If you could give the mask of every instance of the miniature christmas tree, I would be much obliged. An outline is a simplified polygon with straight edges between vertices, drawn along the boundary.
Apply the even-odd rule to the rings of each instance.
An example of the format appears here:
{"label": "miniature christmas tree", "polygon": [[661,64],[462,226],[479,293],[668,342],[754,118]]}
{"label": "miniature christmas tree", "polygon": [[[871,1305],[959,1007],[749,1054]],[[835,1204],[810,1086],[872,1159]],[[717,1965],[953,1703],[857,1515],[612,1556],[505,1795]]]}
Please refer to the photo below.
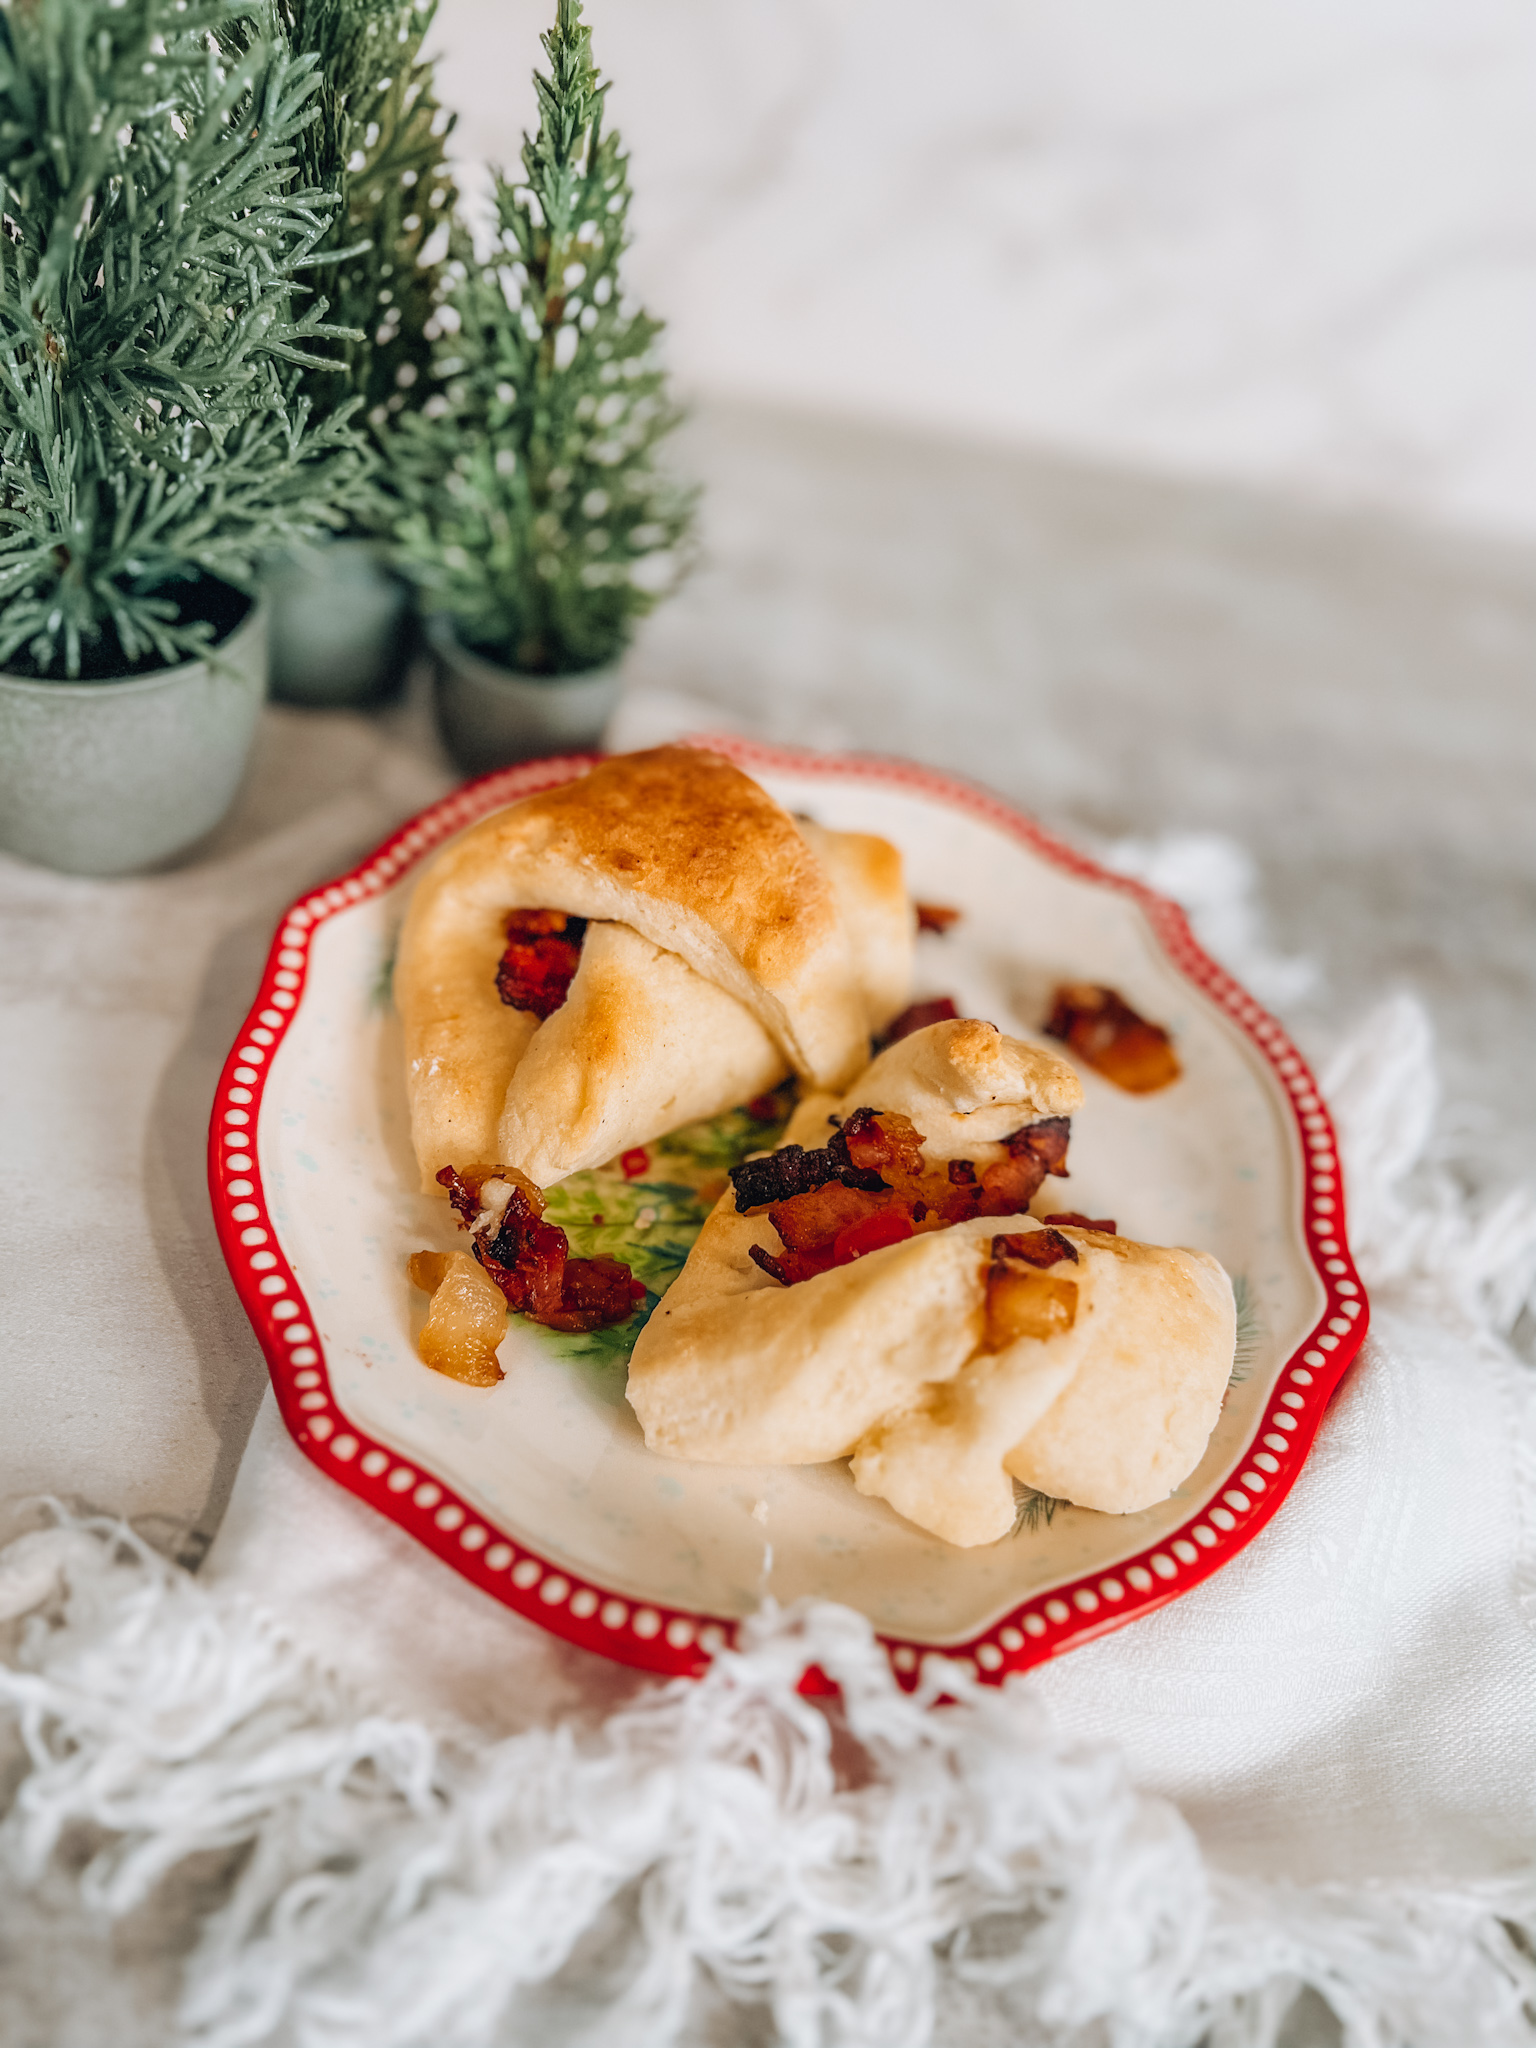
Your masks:
{"label": "miniature christmas tree", "polygon": [[559,0],[554,28],[542,38],[551,72],[536,75],[539,130],[524,143],[520,184],[496,174],[490,246],[478,254],[466,229],[456,230],[429,396],[419,412],[400,421],[400,491],[409,508],[397,527],[403,565],[453,619],[461,641],[512,670],[550,677],[589,671],[618,657],[639,617],[674,583],[693,518],[693,497],[652,463],[656,444],[679,422],[655,351],[661,324],[625,299],[619,278],[630,198],[626,155],[616,134],[603,128],[603,98],[578,0]]}
{"label": "miniature christmas tree", "polygon": [[321,86],[314,56],[294,56],[270,11],[203,0],[30,0],[0,13],[0,666],[48,676],[104,678],[191,658],[235,622],[263,557],[342,521],[360,496],[366,462],[334,344],[356,339],[332,320],[313,265],[338,205],[335,186],[305,181],[300,164]]}
{"label": "miniature christmas tree", "polygon": [[[322,79],[318,118],[303,137],[305,182],[336,185],[341,201],[316,251],[333,319],[358,333],[341,347],[349,389],[362,398],[369,423],[380,436],[429,366],[432,345],[426,331],[434,315],[456,194],[444,154],[453,120],[435,97],[431,63],[420,55],[436,14],[436,0],[284,0],[283,22],[293,49],[316,54]],[[336,403],[328,371],[310,373],[305,390],[317,406]]]}

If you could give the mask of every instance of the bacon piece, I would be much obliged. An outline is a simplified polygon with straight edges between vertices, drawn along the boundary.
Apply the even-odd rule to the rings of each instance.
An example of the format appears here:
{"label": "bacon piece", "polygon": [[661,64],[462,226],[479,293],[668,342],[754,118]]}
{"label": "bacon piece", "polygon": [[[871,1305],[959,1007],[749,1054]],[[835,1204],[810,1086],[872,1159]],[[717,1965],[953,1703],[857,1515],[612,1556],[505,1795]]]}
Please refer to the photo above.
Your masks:
{"label": "bacon piece", "polygon": [[863,1160],[891,1163],[908,1156],[919,1158],[922,1139],[905,1117],[878,1118],[873,1109],[856,1109],[824,1148],[810,1150],[792,1144],[757,1159],[749,1160],[729,1170],[738,1213],[787,1200],[835,1181],[849,1187],[877,1193],[886,1187],[880,1166]]}
{"label": "bacon piece", "polygon": [[887,1210],[893,1201],[889,1189],[872,1192],[848,1188],[836,1181],[771,1206],[767,1214],[787,1249],[802,1250],[833,1241],[845,1227]]}
{"label": "bacon piece", "polygon": [[1063,1178],[1069,1177],[1065,1165],[1070,1138],[1071,1121],[1069,1117],[1055,1117],[1039,1120],[1012,1133],[1004,1141],[1012,1155],[1017,1157],[1027,1153],[1039,1161],[1045,1174]]}
{"label": "bacon piece", "polygon": [[1045,1165],[1027,1149],[985,1168],[980,1180],[980,1199],[973,1213],[999,1217],[1024,1213],[1046,1177]]}
{"label": "bacon piece", "polygon": [[506,917],[504,928],[508,943],[497,968],[496,985],[503,1004],[533,1014],[542,1022],[564,1004],[578,965],[587,921],[550,908],[514,911]]}
{"label": "bacon piece", "polygon": [[[610,1258],[571,1258],[565,1230],[543,1221],[544,1198],[538,1188],[517,1169],[498,1166],[475,1166],[459,1172],[449,1165],[437,1175],[464,1227],[470,1231],[473,1254],[505,1297],[508,1307],[538,1323],[565,1331],[584,1331],[627,1320],[646,1293],[626,1265]],[[503,1206],[485,1202],[485,1194],[496,1183],[509,1189]]]}
{"label": "bacon piece", "polygon": [[834,1245],[830,1242],[814,1250],[787,1250],[777,1257],[758,1245],[749,1246],[749,1257],[774,1279],[788,1287],[832,1269]]}
{"label": "bacon piece", "polygon": [[915,1234],[912,1218],[891,1209],[851,1223],[838,1233],[833,1245],[833,1264],[838,1266],[851,1262],[885,1246],[903,1241]]}
{"label": "bacon piece", "polygon": [[1055,1229],[1045,1228],[1031,1233],[999,1234],[992,1239],[992,1255],[994,1260],[1008,1259],[1019,1260],[1035,1268],[1047,1268],[1063,1260],[1079,1263],[1079,1255],[1075,1246]]}
{"label": "bacon piece", "polygon": [[[863,1237],[844,1240],[844,1233],[868,1227],[885,1231],[901,1220],[900,1236],[940,1229],[979,1215],[999,1218],[1025,1213],[1048,1173],[1064,1174],[1071,1120],[1048,1118],[1020,1130],[1005,1141],[1009,1155],[978,1174],[973,1161],[925,1162],[922,1136],[903,1115],[861,1108],[847,1119],[838,1135],[844,1151],[859,1163],[852,1173],[841,1170],[834,1155],[838,1142],[814,1154],[792,1146],[750,1166],[771,1168],[777,1159],[786,1165],[762,1175],[735,1170],[738,1213],[765,1206],[759,1190],[782,1186],[790,1191],[767,1199],[768,1214],[785,1249],[781,1257],[757,1247],[750,1254],[763,1269],[787,1285],[811,1277],[871,1248]],[[861,1179],[865,1162],[879,1161],[881,1171]],[[820,1175],[819,1185],[803,1184]]]}
{"label": "bacon piece", "polygon": [[1042,1220],[1049,1225],[1063,1225],[1081,1228],[1111,1236],[1118,1235],[1114,1219],[1092,1219],[1079,1212],[1054,1212],[1046,1215]]}
{"label": "bacon piece", "polygon": [[1048,1175],[1067,1177],[1065,1162],[1070,1138],[1070,1118],[1058,1117],[1038,1121],[1011,1134],[1004,1141],[1010,1157],[986,1168],[981,1175],[981,1197],[976,1213],[999,1216],[1024,1212]]}
{"label": "bacon piece", "polygon": [[1112,987],[1087,984],[1062,984],[1055,991],[1051,1015],[1043,1029],[1063,1042],[1080,1058],[1125,1091],[1138,1094],[1153,1092],[1179,1079],[1182,1069],[1166,1029],[1138,1015]]}
{"label": "bacon piece", "polygon": [[923,1137],[907,1117],[899,1113],[860,1108],[844,1121],[840,1133],[843,1148],[855,1169],[880,1173],[912,1173],[921,1171]]}
{"label": "bacon piece", "polygon": [[960,918],[962,913],[954,908],[918,901],[913,905],[916,911],[919,932],[946,933]]}
{"label": "bacon piece", "polygon": [[[1077,1251],[1053,1230],[994,1236],[987,1279],[985,1305],[985,1350],[997,1353],[1025,1336],[1043,1341],[1071,1330],[1075,1322],[1078,1291],[1076,1283],[1041,1269],[1059,1263],[1064,1253],[1076,1261]],[[1042,1245],[1041,1240],[1055,1240],[1055,1245]]]}
{"label": "bacon piece", "polygon": [[644,1286],[636,1281],[629,1267],[610,1256],[568,1259],[565,1266],[560,1307],[539,1318],[546,1326],[566,1332],[583,1332],[628,1320],[644,1296]]}
{"label": "bacon piece", "polygon": [[946,995],[911,1004],[894,1019],[877,1042],[882,1049],[909,1035],[930,1025],[957,1018],[959,1013],[953,999]]}

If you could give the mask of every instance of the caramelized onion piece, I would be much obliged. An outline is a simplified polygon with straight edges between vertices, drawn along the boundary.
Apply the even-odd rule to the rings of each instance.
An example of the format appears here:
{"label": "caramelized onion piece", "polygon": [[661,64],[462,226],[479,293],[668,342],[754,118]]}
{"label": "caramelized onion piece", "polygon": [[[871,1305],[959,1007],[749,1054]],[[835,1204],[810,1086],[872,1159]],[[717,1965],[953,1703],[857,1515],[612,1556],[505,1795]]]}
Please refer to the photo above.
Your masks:
{"label": "caramelized onion piece", "polygon": [[1023,1337],[1044,1341],[1070,1331],[1075,1322],[1078,1294],[1077,1283],[1043,1269],[1066,1260],[1077,1262],[1077,1250],[1053,1229],[1031,1233],[1000,1234],[992,1239],[992,1256],[987,1278],[985,1309],[985,1350],[998,1353]]}
{"label": "caramelized onion piece", "polygon": [[1113,988],[1087,984],[1064,984],[1057,987],[1045,1032],[1065,1043],[1073,1053],[1122,1089],[1135,1094],[1154,1092],[1178,1080],[1182,1071],[1167,1030],[1136,1013]]}
{"label": "caramelized onion piece", "polygon": [[985,1312],[985,1350],[998,1353],[1023,1337],[1044,1341],[1072,1330],[1075,1320],[1078,1291],[1076,1282],[1006,1262],[988,1272]]}
{"label": "caramelized onion piece", "polygon": [[493,1386],[504,1377],[495,1354],[506,1330],[507,1303],[500,1290],[473,1257],[458,1251],[447,1254],[424,1251],[412,1255],[408,1267],[411,1283],[431,1295],[430,1314],[417,1342],[420,1356],[430,1368],[471,1386]]}

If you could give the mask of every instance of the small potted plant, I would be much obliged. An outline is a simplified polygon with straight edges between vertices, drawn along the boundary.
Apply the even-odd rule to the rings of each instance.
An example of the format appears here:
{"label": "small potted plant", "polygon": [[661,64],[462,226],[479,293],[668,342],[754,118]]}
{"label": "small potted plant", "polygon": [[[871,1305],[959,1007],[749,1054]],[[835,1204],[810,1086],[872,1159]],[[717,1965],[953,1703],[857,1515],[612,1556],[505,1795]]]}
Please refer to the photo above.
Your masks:
{"label": "small potted plant", "polygon": [[630,197],[625,150],[602,122],[605,88],[594,69],[579,0],[559,0],[554,28],[542,38],[551,71],[534,74],[541,120],[523,146],[521,183],[495,174],[493,224],[478,250],[466,228],[456,227],[425,404],[402,417],[391,457],[404,510],[396,529],[401,564],[422,589],[442,733],[461,765],[479,771],[526,755],[589,745],[599,737],[619,693],[618,666],[637,620],[677,581],[693,524],[694,496],[653,464],[656,445],[678,422],[656,354],[661,325],[627,299],[619,277]]}
{"label": "small potted plant", "polygon": [[[338,349],[345,377],[383,459],[375,470],[370,501],[357,508],[342,535],[304,548],[273,565],[265,583],[271,611],[271,683],[276,699],[311,706],[360,706],[389,697],[400,683],[413,643],[409,588],[391,568],[383,541],[399,508],[390,487],[389,439],[394,422],[429,367],[433,318],[456,192],[444,155],[453,121],[435,97],[432,63],[421,55],[436,12],[434,0],[284,0],[283,22],[294,50],[315,53],[323,81],[319,118],[306,135],[314,183],[335,174],[340,201],[316,250],[333,319],[356,332]],[[334,404],[333,371],[309,371],[304,389],[316,405]]]}
{"label": "small potted plant", "polygon": [[254,596],[261,559],[343,517],[365,486],[366,459],[341,378],[328,410],[300,390],[339,336],[308,270],[336,196],[303,180],[296,155],[316,110],[316,62],[290,51],[267,12],[198,0],[31,0],[0,11],[0,745],[0,845],[75,872],[115,873],[159,861],[195,841],[221,818],[239,784],[266,683],[266,620]]}

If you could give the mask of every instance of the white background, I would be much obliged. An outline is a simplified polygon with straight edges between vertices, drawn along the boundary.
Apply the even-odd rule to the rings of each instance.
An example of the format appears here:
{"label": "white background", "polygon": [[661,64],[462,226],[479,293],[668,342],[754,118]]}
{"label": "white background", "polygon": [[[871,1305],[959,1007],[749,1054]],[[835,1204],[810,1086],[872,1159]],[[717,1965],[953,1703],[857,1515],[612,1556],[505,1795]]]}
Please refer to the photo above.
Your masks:
{"label": "white background", "polygon": [[[631,276],[671,327],[670,358],[690,391],[754,396],[1241,479],[1521,537],[1536,535],[1536,14],[1530,0],[588,0],[597,62],[614,80],[610,109],[631,148],[637,197]],[[554,0],[442,0],[436,39],[465,155],[513,160],[533,103],[529,75]]]}

